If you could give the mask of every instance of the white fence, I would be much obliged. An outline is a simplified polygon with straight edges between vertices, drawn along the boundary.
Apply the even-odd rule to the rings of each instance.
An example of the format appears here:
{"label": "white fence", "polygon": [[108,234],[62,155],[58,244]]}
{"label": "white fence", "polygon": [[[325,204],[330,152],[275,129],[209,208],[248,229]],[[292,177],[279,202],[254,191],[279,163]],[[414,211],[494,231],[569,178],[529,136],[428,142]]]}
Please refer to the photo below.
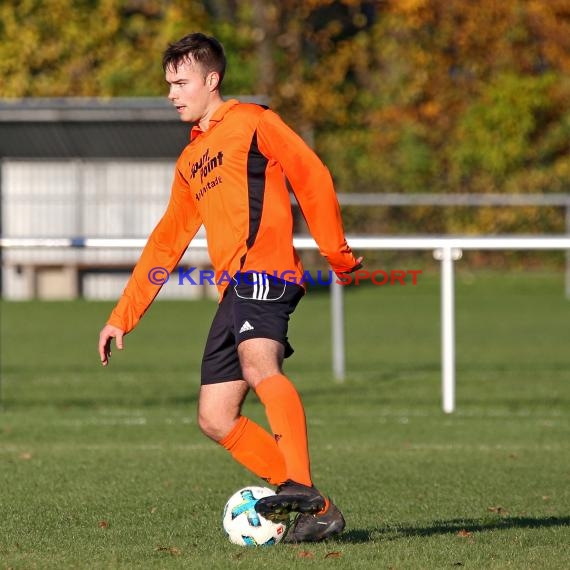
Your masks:
{"label": "white fence", "polygon": [[[382,193],[356,193],[338,194],[339,203],[343,206],[380,207],[416,207],[420,206],[443,207],[533,207],[555,207],[564,209],[565,233],[570,236],[570,193],[515,194],[495,193],[488,193],[475,194],[471,193],[459,194],[455,193],[445,194],[421,193]],[[566,257],[565,286],[566,295],[570,300],[570,252],[567,252]]]}
{"label": "white fence", "polygon": [[[402,238],[348,236],[348,242],[355,251],[380,250],[433,251],[435,259],[441,262],[441,348],[442,370],[442,408],[445,413],[452,413],[455,409],[455,314],[454,291],[454,262],[460,258],[463,250],[563,250],[570,251],[570,235],[544,237],[528,236],[510,237],[437,237],[429,236]],[[143,239],[114,239],[96,238],[90,239],[0,238],[0,248],[10,249],[45,248],[130,249],[141,249],[147,241]],[[339,381],[344,380],[346,372],[345,367],[344,319],[342,285],[331,284],[332,332],[332,368],[335,378]],[[294,239],[294,246],[299,250],[314,250],[318,247],[312,238],[298,237]],[[190,249],[204,249],[208,246],[205,239],[198,238],[193,241]]]}
{"label": "white fence", "polygon": [[[18,238],[69,236],[111,238],[147,236],[163,212],[167,202],[174,163],[168,160],[103,159],[51,160],[2,159],[0,163],[0,225],[3,235]],[[124,274],[137,260],[137,249],[100,249],[77,250],[57,248],[51,251],[30,247],[24,250],[6,250],[1,261],[3,266],[2,293],[7,299],[50,298],[65,295],[69,297],[82,295],[88,298],[116,297],[122,288]],[[337,195],[341,206],[372,207],[520,207],[527,206],[559,208],[565,220],[566,234],[570,235],[570,193],[524,194],[475,194],[389,193],[379,192],[370,194],[350,193]],[[161,295],[172,297],[206,294],[210,292],[166,287]],[[567,297],[570,298],[570,252],[567,256],[565,280]],[[201,256],[201,249],[191,258],[195,265],[208,264],[207,256]],[[539,228],[528,230],[537,234]]]}

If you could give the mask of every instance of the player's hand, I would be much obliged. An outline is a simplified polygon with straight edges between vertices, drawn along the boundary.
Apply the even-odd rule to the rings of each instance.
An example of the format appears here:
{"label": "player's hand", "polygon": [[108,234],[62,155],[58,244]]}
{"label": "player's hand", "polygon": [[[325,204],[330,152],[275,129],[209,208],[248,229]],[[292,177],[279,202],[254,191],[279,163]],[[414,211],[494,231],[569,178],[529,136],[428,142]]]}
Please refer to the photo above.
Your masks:
{"label": "player's hand", "polygon": [[111,356],[111,342],[114,337],[115,343],[118,350],[122,350],[124,345],[123,344],[124,331],[112,325],[107,324],[100,332],[99,341],[99,353],[102,365],[106,367]]}
{"label": "player's hand", "polygon": [[348,272],[346,273],[352,273],[362,268],[363,266],[363,256],[360,256],[360,257],[356,259],[356,265]]}
{"label": "player's hand", "polygon": [[344,271],[341,273],[335,273],[338,278],[336,282],[340,285],[350,285],[352,282],[352,275],[350,274],[362,269],[364,257],[360,256],[356,261],[356,265],[348,271]]}
{"label": "player's hand", "polygon": [[355,272],[363,267],[363,256],[360,257],[356,259],[356,264],[350,270],[342,272],[335,272],[338,277],[342,281],[343,277]]}

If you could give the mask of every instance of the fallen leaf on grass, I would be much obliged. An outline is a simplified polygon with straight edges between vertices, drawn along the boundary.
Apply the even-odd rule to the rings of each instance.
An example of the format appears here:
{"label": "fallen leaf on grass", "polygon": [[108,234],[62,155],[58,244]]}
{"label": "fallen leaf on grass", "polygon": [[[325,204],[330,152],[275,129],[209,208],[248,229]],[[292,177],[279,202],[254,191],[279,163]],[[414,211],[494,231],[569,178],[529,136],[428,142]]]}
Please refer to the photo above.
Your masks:
{"label": "fallen leaf on grass", "polygon": [[464,538],[467,538],[472,536],[472,532],[469,531],[465,529],[463,529],[457,532],[457,536]]}
{"label": "fallen leaf on grass", "polygon": [[304,558],[313,558],[314,556],[315,555],[311,552],[307,551],[300,551],[298,554],[299,557]]}
{"label": "fallen leaf on grass", "polygon": [[326,554],[324,558],[326,559],[329,558],[340,558],[342,555],[342,553],[338,551],[334,551]]}
{"label": "fallen leaf on grass", "polygon": [[109,525],[108,521],[102,520],[98,522],[98,527],[104,529],[105,529],[109,527]]}
{"label": "fallen leaf on grass", "polygon": [[164,547],[166,546],[160,546],[160,545],[155,548],[155,551],[162,552],[167,552],[172,556],[178,556],[182,553],[180,549],[176,547],[172,546]]}
{"label": "fallen leaf on grass", "polygon": [[486,511],[497,513],[495,514],[504,515],[508,515],[508,511],[501,506],[489,506]]}

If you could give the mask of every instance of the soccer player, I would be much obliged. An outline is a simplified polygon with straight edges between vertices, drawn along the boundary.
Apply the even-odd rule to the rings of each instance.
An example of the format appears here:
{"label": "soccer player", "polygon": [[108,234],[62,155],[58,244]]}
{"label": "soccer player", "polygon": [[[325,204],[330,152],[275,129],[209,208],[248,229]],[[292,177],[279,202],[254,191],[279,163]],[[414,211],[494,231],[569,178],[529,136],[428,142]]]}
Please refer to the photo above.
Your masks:
{"label": "soccer player", "polygon": [[[162,59],[171,102],[184,122],[193,123],[189,142],[176,163],[170,198],[166,211],[151,234],[122,295],[99,336],[99,352],[102,365],[108,365],[112,338],[121,350],[124,338],[137,324],[161,288],[148,277],[156,267],[172,272],[202,223],[206,229],[208,248],[221,298],[207,339],[202,363],[198,413],[198,423],[203,433],[228,450],[235,460],[277,488],[275,496],[259,500],[255,509],[268,518],[291,512],[299,512],[287,536],[290,542],[317,541],[341,533],[346,523],[335,504],[312,485],[304,408],[295,386],[282,372],[282,361],[294,352],[287,338],[288,320],[305,291],[302,284],[303,267],[292,244],[292,214],[286,178],[291,186],[313,236],[334,271],[340,276],[360,268],[362,258],[356,259],[346,242],[337,199],[329,172],[312,150],[274,112],[262,106],[223,99],[220,90],[226,66],[223,46],[214,38],[195,32],[168,46]],[[264,406],[272,434],[240,413],[248,390],[253,390]]]}

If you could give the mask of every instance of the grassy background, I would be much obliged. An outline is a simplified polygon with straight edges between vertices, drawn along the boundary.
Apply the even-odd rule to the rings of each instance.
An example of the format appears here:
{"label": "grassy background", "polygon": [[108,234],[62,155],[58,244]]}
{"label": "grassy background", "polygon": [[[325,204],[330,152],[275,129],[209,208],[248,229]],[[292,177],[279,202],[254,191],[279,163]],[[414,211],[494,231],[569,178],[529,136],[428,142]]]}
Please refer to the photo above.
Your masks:
{"label": "grassy background", "polygon": [[[316,290],[305,298],[292,321],[290,338],[297,351],[285,369],[299,386],[307,411],[315,482],[337,500],[349,524],[342,538],[322,544],[246,549],[228,543],[221,528],[221,512],[226,499],[239,487],[260,482],[231,460],[225,451],[203,437],[196,426],[196,402],[202,346],[216,304],[211,302],[157,302],[126,341],[126,350],[114,354],[110,368],[99,367],[96,346],[98,332],[112,306],[108,303],[66,302],[1,303],[0,518],[0,568],[249,568],[259,565],[290,568],[567,568],[569,529],[570,302],[564,298],[561,273],[526,273],[517,274],[467,273],[457,277],[457,413],[448,416],[441,412],[440,377],[439,280],[436,275],[421,275],[417,287],[359,287],[346,290],[348,380],[340,385],[330,378],[329,296]],[[245,413],[264,423],[263,410],[254,398],[247,399]]]}

